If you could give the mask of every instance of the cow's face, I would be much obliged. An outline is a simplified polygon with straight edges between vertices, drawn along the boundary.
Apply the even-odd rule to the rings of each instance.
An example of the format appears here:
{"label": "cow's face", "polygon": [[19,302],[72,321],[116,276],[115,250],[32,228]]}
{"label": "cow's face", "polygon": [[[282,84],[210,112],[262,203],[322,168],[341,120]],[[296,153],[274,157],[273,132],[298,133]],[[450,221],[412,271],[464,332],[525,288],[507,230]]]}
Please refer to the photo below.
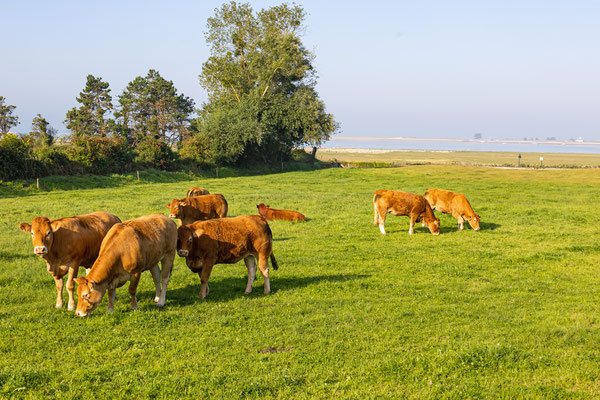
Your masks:
{"label": "cow's face", "polygon": [[480,217],[478,214],[474,214],[471,218],[467,219],[468,222],[472,228],[476,231],[480,230],[479,221],[480,221]]}
{"label": "cow's face", "polygon": [[266,214],[266,210],[267,206],[266,207],[264,203],[261,203],[257,205],[257,207],[259,215],[264,216]]}
{"label": "cow's face", "polygon": [[78,283],[77,292],[78,301],[77,304],[76,315],[82,317],[88,316],[98,305],[102,299],[103,295],[101,291],[96,289],[96,285],[92,282],[90,282],[84,277],[80,277],[76,279],[77,285]]}
{"label": "cow's face", "polygon": [[431,234],[435,235],[439,235],[440,229],[440,220],[439,218],[435,218],[431,221],[427,222],[428,229],[430,230]]}
{"label": "cow's face", "polygon": [[183,208],[190,204],[186,201],[181,201],[177,199],[173,199],[171,203],[164,206],[171,209],[170,210],[169,217],[172,218],[180,218],[180,220],[183,216]]}
{"label": "cow's face", "polygon": [[178,228],[177,252],[180,257],[187,257],[191,253],[193,245],[195,234],[194,230],[186,226],[182,226]]}
{"label": "cow's face", "polygon": [[37,217],[33,219],[31,226],[27,223],[22,223],[18,226],[21,230],[32,235],[32,240],[35,254],[43,258],[47,256],[53,243],[54,237],[54,233],[50,221],[47,217]]}

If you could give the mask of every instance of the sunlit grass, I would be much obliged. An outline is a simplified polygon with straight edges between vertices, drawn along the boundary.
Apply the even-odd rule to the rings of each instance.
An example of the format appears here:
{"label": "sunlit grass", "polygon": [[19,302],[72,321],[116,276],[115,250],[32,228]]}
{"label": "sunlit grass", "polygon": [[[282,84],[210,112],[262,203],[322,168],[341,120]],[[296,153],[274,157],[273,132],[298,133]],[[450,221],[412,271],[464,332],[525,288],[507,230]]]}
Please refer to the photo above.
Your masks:
{"label": "sunlit grass", "polygon": [[[334,398],[598,398],[600,394],[599,233],[595,207],[600,178],[596,170],[504,170],[456,166],[416,166],[390,169],[337,169],[221,179],[181,178],[178,182],[152,183],[127,182],[111,187],[48,192],[0,199],[0,397],[33,398]],[[31,238],[18,230],[17,224],[42,214],[53,218],[106,209],[124,220],[153,212],[168,212],[164,205],[172,198],[183,197],[190,186],[201,186],[228,199],[230,215],[256,214],[256,203],[265,202],[273,207],[298,210],[307,216],[308,222],[272,221],[274,251],[281,269],[271,272],[272,295],[262,295],[262,279],[258,277],[251,295],[243,296],[247,274],[243,264],[215,266],[211,278],[209,299],[199,301],[200,280],[177,258],[164,309],[157,309],[152,302],[154,290],[150,274],[143,276],[138,292],[139,311],[129,312],[127,287],[118,289],[114,314],[105,314],[106,299],[90,318],[80,319],[65,310],[54,310],[55,287],[42,262],[32,254]],[[388,217],[385,237],[373,225],[372,194],[377,189],[393,189],[421,193],[431,186],[464,192],[481,218],[481,231],[457,231],[455,218],[441,215],[441,236],[434,237],[418,224],[414,235],[408,236],[408,217]]]}

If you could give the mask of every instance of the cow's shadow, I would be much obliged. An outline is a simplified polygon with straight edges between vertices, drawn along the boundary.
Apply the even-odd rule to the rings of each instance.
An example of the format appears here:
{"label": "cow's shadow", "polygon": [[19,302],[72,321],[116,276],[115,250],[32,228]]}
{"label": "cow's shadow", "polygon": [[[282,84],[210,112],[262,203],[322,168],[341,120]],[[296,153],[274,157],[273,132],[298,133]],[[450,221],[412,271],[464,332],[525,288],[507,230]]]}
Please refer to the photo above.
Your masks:
{"label": "cow's shadow", "polygon": [[[244,297],[251,298],[265,296],[263,292],[263,279],[258,270],[257,274],[253,287],[252,293],[248,295],[244,294],[247,281],[247,277],[229,277],[221,279],[217,278],[209,281],[210,292],[208,298],[201,300],[199,296],[201,286],[199,278],[194,274],[190,274],[190,278],[197,280],[187,286],[168,290],[167,295],[167,303],[173,306],[184,306],[204,301],[209,302],[223,302],[230,301]],[[341,283],[354,280],[367,278],[371,275],[361,274],[320,275],[305,277],[279,277],[271,272],[270,282],[272,294],[282,291],[287,291],[325,282],[334,282]],[[140,298],[149,298],[154,296],[154,291],[145,291],[143,292],[138,292],[138,302]]]}
{"label": "cow's shadow", "polygon": [[488,222],[481,222],[481,220],[479,224],[480,226],[480,230],[488,230],[492,231],[497,229],[501,227],[501,225],[499,224]]}
{"label": "cow's shadow", "polygon": [[19,259],[25,259],[30,258],[32,259],[37,256],[31,252],[31,253],[24,254],[20,253],[11,253],[3,251],[0,251],[0,260],[4,260],[11,261]]}

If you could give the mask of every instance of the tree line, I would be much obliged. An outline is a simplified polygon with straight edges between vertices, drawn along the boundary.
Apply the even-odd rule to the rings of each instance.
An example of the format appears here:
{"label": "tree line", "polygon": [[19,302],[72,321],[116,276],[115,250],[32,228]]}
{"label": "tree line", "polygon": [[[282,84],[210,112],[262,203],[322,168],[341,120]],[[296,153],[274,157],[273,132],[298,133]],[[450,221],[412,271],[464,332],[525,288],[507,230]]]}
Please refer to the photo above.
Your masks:
{"label": "tree line", "polygon": [[11,128],[19,124],[18,116],[14,115],[15,106],[7,105],[4,97],[0,96],[0,179],[6,180],[60,174],[128,172],[136,168],[174,169],[191,165],[247,165],[253,163],[277,163],[290,159],[293,149],[300,146],[313,147],[313,156],[319,146],[339,129],[332,114],[328,113],[315,88],[317,78],[312,63],[315,56],[305,48],[301,40],[305,15],[303,8],[297,5],[283,4],[255,12],[249,4],[232,1],[222,5],[208,21],[205,37],[212,54],[203,65],[199,76],[200,84],[208,92],[208,100],[197,109],[192,99],[178,92],[173,83],[153,69],[129,82],[121,94],[113,99],[109,84],[100,77],[88,75],[83,90],[76,99],[79,105],[67,111],[64,122],[70,134],[60,137],[40,113],[33,119],[31,132],[23,135],[8,134]]}

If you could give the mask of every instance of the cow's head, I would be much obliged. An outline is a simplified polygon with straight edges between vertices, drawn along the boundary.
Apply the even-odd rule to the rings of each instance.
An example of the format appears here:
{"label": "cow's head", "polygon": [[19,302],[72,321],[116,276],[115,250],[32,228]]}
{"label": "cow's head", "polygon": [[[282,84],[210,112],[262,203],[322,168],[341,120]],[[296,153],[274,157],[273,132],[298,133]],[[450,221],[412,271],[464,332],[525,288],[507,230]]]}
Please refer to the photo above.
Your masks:
{"label": "cow's head", "polygon": [[76,315],[82,317],[88,316],[98,305],[102,299],[104,291],[98,289],[96,284],[90,281],[85,277],[80,277],[75,280],[78,284],[77,291],[78,300],[77,304]]}
{"label": "cow's head", "polygon": [[43,258],[45,258],[49,252],[54,240],[54,232],[52,228],[51,221],[46,217],[35,217],[32,222],[31,225],[27,223],[22,223],[18,226],[21,230],[32,235],[32,240],[35,254]]}
{"label": "cow's head", "polygon": [[439,235],[440,231],[440,219],[434,217],[434,218],[428,221],[426,221],[426,223],[431,234],[435,235]]}
{"label": "cow's head", "polygon": [[474,215],[469,218],[467,218],[467,220],[470,225],[475,231],[479,231],[480,229],[479,223],[480,219],[480,217],[479,215],[475,213]]}
{"label": "cow's head", "polygon": [[257,207],[259,215],[264,216],[268,207],[267,205],[266,207],[264,203],[261,203],[257,205]]}
{"label": "cow's head", "polygon": [[190,204],[188,200],[186,199],[181,200],[175,199],[173,199],[171,203],[164,206],[171,209],[170,210],[169,217],[172,218],[180,218],[180,220],[183,216],[183,209],[184,207],[189,205]]}
{"label": "cow's head", "polygon": [[196,236],[194,229],[188,226],[182,226],[178,228],[177,248],[177,252],[180,257],[187,257],[192,251],[193,243]]}

